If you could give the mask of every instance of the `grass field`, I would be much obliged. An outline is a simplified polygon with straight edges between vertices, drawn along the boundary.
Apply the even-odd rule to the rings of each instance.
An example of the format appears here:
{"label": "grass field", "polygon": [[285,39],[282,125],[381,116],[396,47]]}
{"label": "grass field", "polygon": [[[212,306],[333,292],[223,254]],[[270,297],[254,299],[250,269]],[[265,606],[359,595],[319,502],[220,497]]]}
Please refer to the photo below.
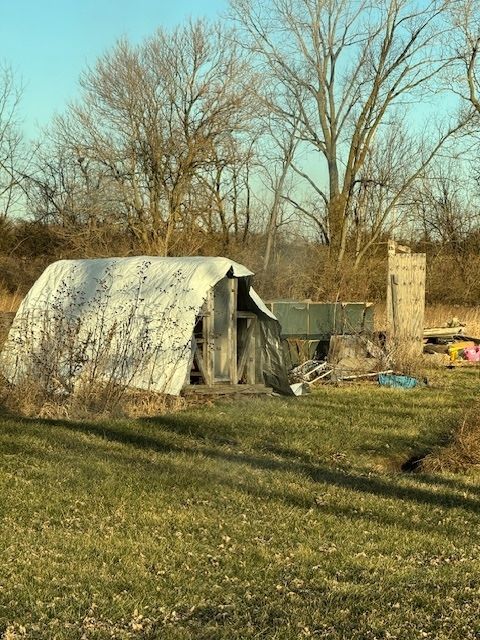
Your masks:
{"label": "grass field", "polygon": [[409,391],[380,389],[373,385],[326,387],[303,399],[244,399],[199,407],[170,415],[128,422],[80,423],[2,417],[0,432],[0,638],[19,638],[243,639],[252,638],[410,639],[461,640],[480,637],[480,476],[474,472],[461,476],[412,474],[399,471],[404,461],[441,443],[456,423],[461,410],[478,396],[479,373],[460,370],[438,375],[433,387]]}

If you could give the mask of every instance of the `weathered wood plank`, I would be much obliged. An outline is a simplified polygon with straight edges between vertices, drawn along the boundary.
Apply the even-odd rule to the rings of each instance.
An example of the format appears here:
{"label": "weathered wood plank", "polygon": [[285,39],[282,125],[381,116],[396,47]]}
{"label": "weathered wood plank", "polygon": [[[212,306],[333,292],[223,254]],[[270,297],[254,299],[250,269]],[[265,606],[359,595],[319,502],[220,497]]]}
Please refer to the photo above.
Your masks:
{"label": "weathered wood plank", "polygon": [[206,384],[213,384],[214,380],[214,350],[215,346],[214,341],[214,299],[213,292],[211,289],[207,295],[205,306],[205,314],[203,317],[203,336],[204,340],[203,351],[204,379]]}
{"label": "weathered wood plank", "polygon": [[461,325],[456,327],[439,327],[425,328],[423,334],[425,338],[431,337],[448,338],[453,338],[464,333],[464,329]]}
{"label": "weathered wood plank", "polygon": [[425,254],[397,253],[389,253],[388,260],[387,315],[387,341],[390,349],[401,349],[404,354],[418,355],[422,352],[424,331],[425,290],[426,260]]}
{"label": "weathered wood plank", "polygon": [[237,290],[238,280],[235,278],[230,278],[228,282],[229,284],[228,311],[228,350],[229,378],[231,383],[235,383],[238,381],[237,368]]}
{"label": "weathered wood plank", "polygon": [[238,394],[245,395],[270,394],[274,391],[269,387],[260,384],[250,385],[246,384],[236,385],[214,384],[216,385],[190,385],[185,387],[183,391],[184,395],[227,395]]}
{"label": "weathered wood plank", "polygon": [[257,346],[258,324],[256,317],[252,322],[254,325],[253,335],[252,335],[248,349],[246,368],[246,380],[247,384],[255,384],[261,380],[261,372],[256,372],[256,354]]}
{"label": "weathered wood plank", "polygon": [[[194,359],[198,367],[200,373],[205,383],[207,383],[208,378],[208,374],[205,370],[204,361],[202,356],[197,342],[195,342],[194,349]],[[193,376],[194,374],[197,372],[193,372]]]}

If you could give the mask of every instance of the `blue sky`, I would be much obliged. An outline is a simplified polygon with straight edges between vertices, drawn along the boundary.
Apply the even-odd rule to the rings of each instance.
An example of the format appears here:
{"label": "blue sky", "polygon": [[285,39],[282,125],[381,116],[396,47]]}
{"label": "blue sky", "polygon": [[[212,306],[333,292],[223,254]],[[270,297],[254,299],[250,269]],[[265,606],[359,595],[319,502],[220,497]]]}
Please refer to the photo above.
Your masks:
{"label": "blue sky", "polygon": [[98,56],[112,47],[119,37],[125,35],[135,43],[149,35],[160,25],[171,27],[190,17],[216,17],[227,8],[227,0],[7,0],[0,0],[0,61],[12,68],[17,79],[24,87],[22,110],[25,130],[28,136],[33,137],[39,132],[38,127],[47,124],[53,114],[62,111],[67,102],[76,96],[78,76],[88,64],[93,64]]}

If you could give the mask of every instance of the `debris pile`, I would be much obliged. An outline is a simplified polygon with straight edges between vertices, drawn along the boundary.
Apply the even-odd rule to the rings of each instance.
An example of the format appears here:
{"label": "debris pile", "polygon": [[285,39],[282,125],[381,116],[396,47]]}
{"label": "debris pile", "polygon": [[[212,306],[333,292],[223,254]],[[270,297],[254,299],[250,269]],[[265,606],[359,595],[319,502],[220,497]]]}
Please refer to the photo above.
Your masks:
{"label": "debris pile", "polygon": [[312,358],[290,370],[290,380],[294,393],[300,395],[317,383],[326,382],[354,381],[360,379],[378,379],[379,374],[390,374],[394,371],[389,365],[389,359],[379,340],[378,344],[371,339],[363,335],[333,335],[330,339],[330,343],[327,357],[323,360]]}
{"label": "debris pile", "polygon": [[465,334],[465,324],[459,322],[457,318],[454,318],[441,327],[426,328],[424,331],[424,353],[435,357],[440,364],[444,364],[451,367],[480,362],[480,338],[471,337]]}
{"label": "debris pile", "polygon": [[[317,352],[314,357],[291,369],[289,375],[292,390],[297,396],[305,393],[314,385],[324,383],[336,383],[342,381],[375,380],[382,386],[408,389],[425,385],[426,381],[405,375],[394,368],[394,356],[385,349],[385,335],[370,333],[331,335],[327,355],[321,358]],[[451,367],[480,363],[480,339],[466,335],[465,324],[459,322],[458,318],[454,318],[443,326],[423,329],[423,351],[439,364]]]}

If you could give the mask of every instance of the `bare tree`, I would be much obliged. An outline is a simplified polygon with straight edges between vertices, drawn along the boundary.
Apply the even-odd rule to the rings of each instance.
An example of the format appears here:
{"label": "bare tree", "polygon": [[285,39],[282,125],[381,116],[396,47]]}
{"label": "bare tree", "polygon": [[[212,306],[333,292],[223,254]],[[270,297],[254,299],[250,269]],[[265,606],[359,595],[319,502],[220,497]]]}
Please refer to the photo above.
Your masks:
{"label": "bare tree", "polygon": [[445,248],[451,253],[460,253],[471,249],[475,254],[478,250],[478,246],[473,246],[473,241],[480,228],[480,204],[479,195],[476,191],[474,182],[465,167],[455,159],[442,159],[431,166],[428,173],[423,178],[412,192],[411,208],[416,209],[412,222],[427,242],[436,243]]}
{"label": "bare tree", "polygon": [[453,78],[456,83],[450,83],[451,88],[463,99],[480,115],[480,0],[461,0],[452,4],[450,12],[452,25],[455,29],[452,40],[453,57],[459,64],[459,75]]}
{"label": "bare tree", "polygon": [[52,231],[64,245],[65,249],[85,256],[101,254],[110,255],[116,248],[111,246],[114,234],[125,236],[125,230],[118,216],[118,208],[119,197],[117,184],[104,169],[91,167],[92,162],[68,147],[53,143],[47,144],[45,140],[55,138],[47,130],[44,134],[44,141],[39,148],[31,164],[29,174],[25,181],[26,200],[30,214],[36,223],[49,226]]}
{"label": "bare tree", "polygon": [[264,162],[264,172],[266,176],[268,187],[272,195],[266,230],[266,242],[263,263],[263,273],[267,272],[269,267],[281,218],[282,205],[284,201],[288,201],[295,206],[301,206],[289,197],[286,189],[288,176],[292,169],[292,165],[299,139],[298,122],[294,120],[291,127],[275,118],[274,113],[267,116],[268,122],[268,136],[273,142],[274,146],[273,159],[270,154]]}
{"label": "bare tree", "polygon": [[[267,74],[276,78],[275,91],[270,94],[271,109],[289,125],[298,118],[303,134],[303,143],[323,160],[324,169],[312,177],[311,172],[300,168],[299,173],[323,202],[326,210],[330,248],[338,264],[342,263],[354,218],[355,201],[359,183],[377,139],[383,136],[396,109],[408,110],[408,105],[418,102],[426,91],[432,88],[439,73],[448,62],[441,51],[441,35],[447,27],[444,18],[448,0],[429,0],[422,2],[407,0],[372,1],[368,0],[231,0],[231,13],[239,32],[240,41],[253,52]],[[456,124],[439,132],[431,131],[432,139],[421,155],[411,157],[410,169],[385,201],[385,219],[440,149],[460,126]]]}
{"label": "bare tree", "polygon": [[16,85],[12,71],[7,67],[1,67],[0,72],[0,218],[5,219],[15,210],[23,195],[22,185],[26,171],[27,157],[19,120],[19,107],[22,93],[20,88]]}
{"label": "bare tree", "polygon": [[227,251],[232,238],[237,242],[246,243],[248,238],[252,221],[251,200],[252,186],[251,182],[252,172],[258,163],[255,151],[257,141],[253,130],[242,136],[236,135],[226,136],[224,141],[213,150],[212,161],[203,172],[198,172],[199,188],[194,191],[199,194],[198,211],[198,217],[202,222],[202,226],[210,236],[215,235],[220,232],[222,240],[222,250]]}
{"label": "bare tree", "polygon": [[467,297],[470,291],[475,288],[477,281],[477,269],[473,268],[480,249],[480,201],[475,189],[475,184],[465,167],[457,159],[449,160],[442,159],[431,166],[428,173],[416,186],[412,194],[410,209],[413,214],[413,228],[417,230],[417,236],[429,244],[431,255],[441,256],[443,260],[450,259],[452,265],[460,276],[464,287],[464,292]]}
{"label": "bare tree", "polygon": [[123,39],[81,77],[83,96],[79,103],[71,106],[67,115],[57,121],[57,135],[62,145],[74,152],[91,174],[109,180],[110,188],[116,192],[118,215],[144,251],[165,254],[174,251],[179,237],[178,231],[192,228],[196,223],[190,216],[198,214],[198,209],[192,206],[203,175],[219,165],[220,149],[227,147],[227,141],[243,130],[248,119],[245,97],[247,93],[246,67],[234,46],[226,38],[219,26],[210,26],[202,22],[196,22],[170,32],[161,29],[152,37],[136,48]]}
{"label": "bare tree", "polygon": [[[416,132],[412,135],[405,120],[399,113],[392,117],[392,122],[372,144],[367,154],[353,191],[351,201],[352,205],[351,238],[353,240],[354,268],[358,267],[364,257],[381,237],[392,236],[401,233],[410,217],[411,194],[413,186],[424,175],[426,167],[430,160],[430,147],[425,135]],[[416,165],[419,169],[412,175],[412,158],[418,158]]]}

